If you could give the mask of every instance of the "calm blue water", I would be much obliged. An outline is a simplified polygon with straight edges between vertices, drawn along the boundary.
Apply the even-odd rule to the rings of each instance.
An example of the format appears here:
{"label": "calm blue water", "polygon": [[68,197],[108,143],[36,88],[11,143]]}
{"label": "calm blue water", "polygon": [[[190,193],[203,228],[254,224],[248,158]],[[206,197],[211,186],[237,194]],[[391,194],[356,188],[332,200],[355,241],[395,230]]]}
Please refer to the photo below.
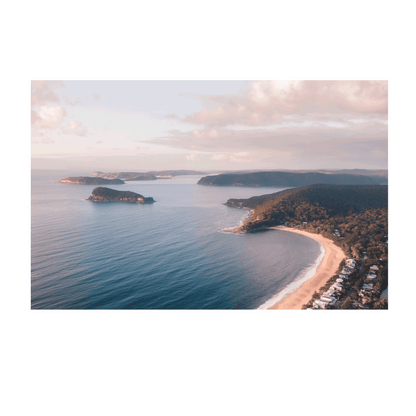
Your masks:
{"label": "calm blue water", "polygon": [[168,180],[133,182],[110,187],[119,190],[128,190],[152,197],[158,202],[151,205],[116,203],[100,204],[85,200],[96,186],[59,184],[58,180],[68,176],[92,176],[92,172],[48,171],[32,172],[32,273],[31,290],[32,308],[66,309],[212,309],[257,308],[285,287],[314,263],[320,252],[320,245],[309,238],[276,230],[245,235],[227,234],[220,230],[237,225],[248,212],[223,205],[229,198],[244,198],[267,193],[276,192],[278,188],[209,187],[197,185],[198,176],[183,176]]}

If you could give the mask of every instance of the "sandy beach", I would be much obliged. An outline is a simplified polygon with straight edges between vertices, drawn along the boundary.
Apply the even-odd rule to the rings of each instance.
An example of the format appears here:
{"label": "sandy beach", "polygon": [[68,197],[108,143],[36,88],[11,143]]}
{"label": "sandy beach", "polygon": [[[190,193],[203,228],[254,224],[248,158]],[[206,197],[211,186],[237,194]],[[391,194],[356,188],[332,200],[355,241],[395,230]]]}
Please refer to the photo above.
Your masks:
{"label": "sandy beach", "polygon": [[327,281],[331,277],[336,273],[340,263],[346,256],[342,249],[334,244],[333,241],[323,237],[322,235],[310,233],[304,231],[282,226],[272,227],[274,229],[301,234],[317,241],[322,244],[325,250],[325,254],[314,275],[293,292],[289,294],[268,309],[299,310],[310,300],[315,291],[321,288]]}

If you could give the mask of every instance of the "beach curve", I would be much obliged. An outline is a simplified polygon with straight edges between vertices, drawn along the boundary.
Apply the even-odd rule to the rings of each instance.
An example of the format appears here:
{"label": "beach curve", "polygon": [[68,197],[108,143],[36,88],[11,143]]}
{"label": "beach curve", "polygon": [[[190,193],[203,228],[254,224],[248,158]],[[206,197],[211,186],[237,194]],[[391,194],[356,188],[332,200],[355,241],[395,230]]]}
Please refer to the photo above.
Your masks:
{"label": "beach curve", "polygon": [[309,233],[305,231],[282,226],[272,227],[270,228],[300,234],[313,239],[323,246],[324,252],[322,259],[317,266],[314,274],[293,291],[288,293],[282,298],[276,298],[276,302],[270,306],[268,305],[267,309],[294,310],[300,310],[304,304],[308,303],[314,293],[322,287],[337,271],[342,260],[347,257],[342,249],[335,245],[333,241],[319,234]]}

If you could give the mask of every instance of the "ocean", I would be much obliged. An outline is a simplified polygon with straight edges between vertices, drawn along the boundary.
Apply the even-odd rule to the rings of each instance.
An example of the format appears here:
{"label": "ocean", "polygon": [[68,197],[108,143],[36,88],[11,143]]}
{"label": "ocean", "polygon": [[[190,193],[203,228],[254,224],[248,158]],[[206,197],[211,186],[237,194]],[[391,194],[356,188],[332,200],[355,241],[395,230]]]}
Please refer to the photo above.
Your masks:
{"label": "ocean", "polygon": [[127,182],[123,185],[111,185],[111,189],[132,191],[155,199],[156,203],[148,205],[121,203],[97,203],[86,200],[96,186],[61,184],[58,180],[70,176],[92,176],[92,172],[50,171],[32,170],[31,197],[31,309],[258,309],[312,271],[321,252],[320,244],[307,237],[283,231],[271,230],[248,234],[235,234],[223,232],[228,228],[237,226],[250,211],[227,207],[223,204],[230,198],[243,198],[275,192],[284,188],[213,187],[196,185],[201,176],[182,176],[154,181]]}

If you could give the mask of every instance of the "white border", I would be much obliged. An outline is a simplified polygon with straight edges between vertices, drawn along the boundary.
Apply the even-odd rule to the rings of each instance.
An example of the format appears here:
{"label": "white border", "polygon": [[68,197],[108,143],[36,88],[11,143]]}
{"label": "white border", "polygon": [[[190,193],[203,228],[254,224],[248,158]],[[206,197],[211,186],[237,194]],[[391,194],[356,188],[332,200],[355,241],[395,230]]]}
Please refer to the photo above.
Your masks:
{"label": "white border", "polygon": [[[151,325],[204,326],[255,326],[259,325],[278,326],[282,325],[317,326],[380,326],[402,326],[404,321],[403,306],[403,98],[403,68],[399,66],[250,66],[110,66],[100,67],[92,66],[16,66],[15,73],[15,184],[16,188],[15,203],[16,208],[15,225],[16,256],[15,267],[15,325],[60,326],[98,325],[113,326],[123,325],[132,326]],[[389,310],[272,311],[268,310],[168,310],[30,310],[30,249],[30,236],[31,187],[30,178],[31,155],[30,150],[30,80],[46,80],[267,80],[271,79],[310,80],[389,80],[389,123],[388,127],[389,141],[389,279]]]}

